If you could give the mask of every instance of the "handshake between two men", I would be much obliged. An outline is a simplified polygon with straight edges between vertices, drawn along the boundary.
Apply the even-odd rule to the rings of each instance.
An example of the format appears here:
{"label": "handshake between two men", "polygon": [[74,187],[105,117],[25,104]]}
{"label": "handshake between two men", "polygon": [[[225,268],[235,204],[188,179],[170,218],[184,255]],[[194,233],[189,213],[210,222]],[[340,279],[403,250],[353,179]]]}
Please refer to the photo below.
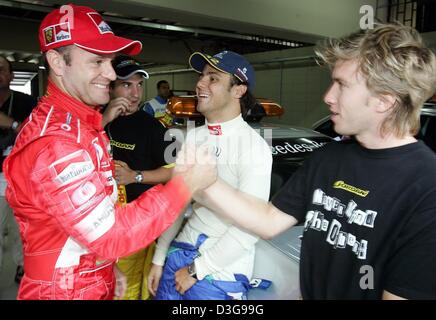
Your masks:
{"label": "handshake between two men", "polygon": [[176,165],[173,171],[173,175],[177,175],[183,177],[185,183],[193,197],[195,196],[197,192],[205,189],[215,182],[217,178],[216,160],[209,147],[205,145],[197,146],[189,144],[184,144],[179,152],[178,152],[176,160]]}

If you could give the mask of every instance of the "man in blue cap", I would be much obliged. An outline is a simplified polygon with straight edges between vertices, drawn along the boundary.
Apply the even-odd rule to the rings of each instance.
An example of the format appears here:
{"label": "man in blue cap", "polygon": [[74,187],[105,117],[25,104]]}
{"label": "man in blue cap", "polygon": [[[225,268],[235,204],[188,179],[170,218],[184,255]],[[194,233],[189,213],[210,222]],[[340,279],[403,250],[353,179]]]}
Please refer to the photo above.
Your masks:
{"label": "man in blue cap", "polygon": [[[211,209],[196,201],[193,206],[193,213],[172,244],[183,219],[180,219],[159,239],[153,261],[153,265],[149,275],[149,289],[159,299],[181,299],[185,300],[202,299],[244,299],[250,287],[249,283],[253,270],[255,247],[258,237],[235,226],[231,222],[216,215]],[[272,160],[271,152],[266,142],[244,121],[241,113],[247,113],[255,100],[252,93],[255,83],[255,75],[252,67],[244,57],[231,51],[224,51],[212,56],[196,52],[189,59],[191,67],[200,74],[196,87],[198,102],[197,109],[206,117],[206,124],[188,133],[186,143],[197,145],[204,143],[213,150],[217,160],[218,176],[235,188],[264,200],[268,200],[270,189],[270,179]]]}

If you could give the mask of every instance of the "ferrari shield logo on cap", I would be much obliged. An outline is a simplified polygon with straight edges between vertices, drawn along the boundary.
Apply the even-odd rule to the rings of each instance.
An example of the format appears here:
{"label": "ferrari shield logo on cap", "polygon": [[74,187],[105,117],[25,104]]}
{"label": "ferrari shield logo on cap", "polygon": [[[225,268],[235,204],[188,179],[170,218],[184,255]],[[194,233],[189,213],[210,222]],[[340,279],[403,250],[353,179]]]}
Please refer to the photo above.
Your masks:
{"label": "ferrari shield logo on cap", "polygon": [[53,42],[54,42],[53,31],[53,27],[49,27],[44,30],[44,34],[45,44],[47,45]]}

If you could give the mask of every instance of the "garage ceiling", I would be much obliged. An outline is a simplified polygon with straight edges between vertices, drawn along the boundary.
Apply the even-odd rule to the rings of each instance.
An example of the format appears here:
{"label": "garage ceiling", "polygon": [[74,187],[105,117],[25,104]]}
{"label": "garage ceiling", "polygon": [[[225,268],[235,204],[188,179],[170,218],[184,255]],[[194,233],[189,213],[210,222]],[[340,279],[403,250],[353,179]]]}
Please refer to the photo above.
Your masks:
{"label": "garage ceiling", "polygon": [[[242,54],[301,47],[311,45],[312,43],[299,41],[287,38],[270,37],[259,34],[243,33],[233,30],[216,28],[187,25],[179,22],[176,18],[172,19],[161,19],[132,15],[130,10],[114,1],[100,1],[105,3],[106,10],[99,10],[116,34],[144,40],[144,51],[150,52],[148,43],[157,43],[177,44],[190,53],[200,49],[210,53],[219,51],[223,49],[233,50]],[[6,1],[0,0],[0,19],[7,19],[16,23],[33,23],[36,28],[45,15],[53,9],[59,7],[58,1]],[[39,53],[13,50],[8,51],[0,47],[0,53],[7,55],[10,60],[18,62],[38,63]],[[157,54],[152,57],[148,54],[143,61],[146,65],[153,66],[178,63],[167,59],[157,50]],[[83,2],[98,9],[99,5],[89,4],[93,1],[74,1],[79,4]],[[184,56],[182,61],[187,61]]]}
{"label": "garage ceiling", "polygon": [[[143,50],[137,58],[148,68],[156,71],[172,69],[173,70],[188,68],[187,59],[192,52],[198,51],[214,53],[227,49],[244,54],[274,51],[289,52],[285,49],[308,47],[327,36],[335,36],[348,33],[355,30],[360,17],[359,9],[364,5],[368,4],[376,8],[377,18],[389,15],[388,6],[398,2],[404,6],[408,3],[417,2],[413,0],[291,0],[219,0],[106,0],[102,1],[74,0],[75,4],[91,6],[102,14],[116,34],[139,40],[144,44]],[[69,1],[61,0],[0,0],[0,53],[8,57],[20,71],[37,72],[37,67],[40,57],[37,36],[38,25],[47,13]],[[296,59],[290,50],[289,56],[283,59]]]}

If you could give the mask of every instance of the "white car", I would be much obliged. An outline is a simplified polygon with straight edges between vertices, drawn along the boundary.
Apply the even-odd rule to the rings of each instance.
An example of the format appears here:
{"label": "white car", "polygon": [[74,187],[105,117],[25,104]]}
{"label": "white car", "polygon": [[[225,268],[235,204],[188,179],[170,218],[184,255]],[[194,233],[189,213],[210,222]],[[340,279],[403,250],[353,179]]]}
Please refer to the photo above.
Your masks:
{"label": "white car", "polygon": [[301,243],[301,238],[303,231],[303,226],[295,226],[270,240],[260,240],[256,245],[256,251],[255,264],[253,278],[257,278],[266,279],[272,281],[271,286],[265,290],[256,288],[249,291],[248,296],[248,300],[295,300],[300,299],[299,272],[299,267]]}

